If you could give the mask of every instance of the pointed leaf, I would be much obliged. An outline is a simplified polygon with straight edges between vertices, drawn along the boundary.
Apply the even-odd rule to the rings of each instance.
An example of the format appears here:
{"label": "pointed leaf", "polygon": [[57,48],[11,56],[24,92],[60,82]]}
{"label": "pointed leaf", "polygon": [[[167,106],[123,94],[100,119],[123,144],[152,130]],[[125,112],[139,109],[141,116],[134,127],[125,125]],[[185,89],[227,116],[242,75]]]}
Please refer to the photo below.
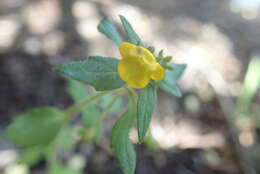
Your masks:
{"label": "pointed leaf", "polygon": [[148,85],[147,87],[140,90],[137,103],[137,121],[138,133],[139,141],[143,141],[144,138],[149,127],[149,126],[152,116],[156,102],[156,98],[157,98],[156,94],[156,90],[152,85]]}
{"label": "pointed leaf", "polygon": [[49,107],[41,107],[43,108],[34,109],[30,110],[15,118],[13,122],[9,126],[6,131],[5,134],[6,138],[14,143],[25,147],[43,144],[47,144],[49,143],[55,138],[59,131],[62,125],[64,120],[64,116],[63,112],[55,108]]}
{"label": "pointed leaf", "polygon": [[169,93],[170,94],[177,97],[181,97],[182,95],[181,91],[177,85],[176,83],[172,84],[170,84],[164,81],[165,82],[160,82],[159,85],[160,88],[164,90],[164,91]]}
{"label": "pointed leaf", "polygon": [[110,90],[118,88],[124,85],[125,84],[120,78],[118,74],[117,68],[118,64],[119,61],[117,59],[108,57],[93,56],[88,59],[89,60],[83,61],[72,62],[70,63],[61,65],[56,68],[56,71],[65,75],[71,78],[92,86],[98,91]]}
{"label": "pointed leaf", "polygon": [[186,67],[186,64],[169,64],[175,68],[172,70],[166,70],[165,78],[161,81],[159,83],[159,87],[163,90],[175,96],[180,97],[182,96],[181,92],[177,85],[177,80],[180,78],[184,71]]}
{"label": "pointed leaf", "polygon": [[120,18],[123,25],[124,29],[126,32],[128,38],[130,42],[136,45],[141,45],[141,40],[137,34],[134,30],[130,23],[128,21],[124,16],[120,15]]}
{"label": "pointed leaf", "polygon": [[135,117],[135,110],[133,107],[128,109],[118,120],[115,124],[112,131],[111,147],[114,149],[116,157],[124,174],[134,174],[134,172],[136,164],[136,157],[135,153],[134,148],[129,139],[129,131],[131,127],[133,124]]}
{"label": "pointed leaf", "polygon": [[121,36],[120,35],[116,28],[116,27],[113,22],[112,20],[106,18],[102,20],[98,26],[98,30],[105,35],[110,39],[116,43],[118,45],[120,45],[122,42]]}

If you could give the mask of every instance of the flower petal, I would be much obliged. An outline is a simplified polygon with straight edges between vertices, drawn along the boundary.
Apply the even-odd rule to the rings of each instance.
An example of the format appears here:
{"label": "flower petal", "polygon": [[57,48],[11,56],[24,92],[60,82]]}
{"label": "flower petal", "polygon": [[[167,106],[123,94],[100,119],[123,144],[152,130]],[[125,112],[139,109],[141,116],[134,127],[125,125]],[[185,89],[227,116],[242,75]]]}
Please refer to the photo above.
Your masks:
{"label": "flower petal", "polygon": [[156,66],[155,70],[152,71],[150,77],[151,79],[156,80],[162,80],[164,77],[164,71],[165,71],[163,67],[158,63],[156,63]]}
{"label": "flower petal", "polygon": [[127,42],[123,42],[121,45],[120,43],[119,50],[122,57],[122,59],[131,58],[131,54],[132,50],[134,50],[136,46]]}
{"label": "flower petal", "polygon": [[149,82],[149,72],[144,65],[145,64],[140,64],[140,62],[136,61],[133,59],[122,59],[119,63],[118,67],[118,71],[120,76],[122,80],[126,81],[131,87],[136,88],[144,88]]}

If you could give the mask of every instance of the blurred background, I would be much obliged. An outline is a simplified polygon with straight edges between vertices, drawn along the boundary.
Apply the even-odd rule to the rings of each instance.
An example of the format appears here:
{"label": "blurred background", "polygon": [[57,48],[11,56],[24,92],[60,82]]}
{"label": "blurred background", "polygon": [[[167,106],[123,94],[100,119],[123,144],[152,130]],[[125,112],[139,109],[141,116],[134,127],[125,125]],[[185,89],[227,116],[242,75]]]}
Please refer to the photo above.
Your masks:
{"label": "blurred background", "polygon": [[[66,90],[68,84],[66,80],[53,71],[54,66],[76,60],[83,60],[90,55],[98,55],[119,57],[118,48],[96,30],[97,25],[103,17],[113,18],[120,27],[119,14],[124,15],[131,23],[144,42],[154,45],[158,51],[163,48],[165,55],[172,55],[174,63],[184,63],[188,65],[179,85],[183,93],[183,98],[177,98],[160,91],[158,97],[158,105],[151,124],[150,139],[144,145],[136,144],[137,156],[137,174],[156,174],[160,173],[169,174],[249,174],[260,173],[260,138],[260,97],[259,93],[260,69],[260,0],[130,0],[0,0],[0,156],[0,173],[7,174],[45,174],[46,163],[44,158],[32,165],[19,164],[20,157],[19,148],[2,138],[4,130],[14,117],[28,109],[39,106],[46,105],[56,106],[62,109],[66,108],[72,104],[72,100]],[[120,170],[109,147],[109,138],[112,122],[104,122],[104,135],[98,142],[81,142],[75,145],[62,156],[64,163],[73,168],[78,168],[82,173],[97,174],[119,174]],[[137,142],[135,129],[131,133],[132,142]],[[119,27],[120,33],[124,31]]]}

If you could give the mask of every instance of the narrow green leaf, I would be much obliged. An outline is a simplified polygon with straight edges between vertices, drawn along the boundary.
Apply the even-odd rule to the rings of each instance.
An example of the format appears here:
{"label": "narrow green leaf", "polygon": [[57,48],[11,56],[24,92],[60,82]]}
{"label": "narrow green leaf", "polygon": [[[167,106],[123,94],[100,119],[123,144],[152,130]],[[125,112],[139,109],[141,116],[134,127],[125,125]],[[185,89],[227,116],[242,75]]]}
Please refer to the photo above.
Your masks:
{"label": "narrow green leaf", "polygon": [[180,97],[182,96],[182,94],[180,90],[177,85],[177,80],[180,78],[184,71],[186,67],[186,64],[169,64],[175,68],[172,70],[166,70],[165,78],[161,81],[159,83],[159,87],[163,90],[175,96]]}
{"label": "narrow green leaf", "polygon": [[105,18],[100,22],[100,24],[98,26],[98,30],[106,36],[113,41],[118,45],[120,45],[122,42],[121,36],[120,35],[116,28],[116,27],[113,22],[112,20]]}
{"label": "narrow green leaf", "polygon": [[49,107],[40,107],[42,108],[34,109],[30,110],[15,118],[13,122],[9,126],[6,131],[5,133],[5,137],[12,142],[18,145],[20,145],[26,147],[38,145],[43,144],[47,144],[51,142],[56,136],[60,129],[63,123],[64,119],[64,113],[61,111],[55,108]]}
{"label": "narrow green leaf", "polygon": [[163,58],[163,54],[164,50],[163,49],[161,50],[160,51],[158,55],[158,57]]}
{"label": "narrow green leaf", "polygon": [[163,59],[163,63],[165,64],[171,61],[173,57],[172,56],[168,56]]}
{"label": "narrow green leaf", "polygon": [[89,60],[83,61],[72,62],[70,63],[61,65],[56,68],[56,71],[65,75],[71,78],[92,86],[98,91],[110,90],[118,88],[124,85],[125,84],[120,78],[118,74],[117,68],[119,60],[118,60],[114,58],[107,57],[93,56],[88,59]]}
{"label": "narrow green leaf", "polygon": [[155,49],[155,47],[151,46],[150,45],[147,49],[152,53],[154,53]]}
{"label": "narrow green leaf", "polygon": [[138,133],[139,141],[143,141],[143,139],[144,139],[150,123],[154,109],[156,102],[157,97],[156,94],[156,89],[152,85],[148,85],[147,87],[140,90],[137,103],[137,121]]}
{"label": "narrow green leaf", "polygon": [[124,174],[134,174],[134,172],[136,164],[136,157],[135,153],[134,148],[129,139],[129,131],[131,127],[133,124],[136,114],[136,112],[134,106],[132,106],[118,119],[113,128],[112,132],[111,147],[114,149],[117,159]]}
{"label": "narrow green leaf", "polygon": [[137,34],[134,30],[130,23],[128,21],[124,16],[120,15],[120,18],[123,25],[124,29],[126,32],[128,38],[130,42],[136,45],[140,44],[140,46],[142,42],[141,41],[141,40]]}
{"label": "narrow green leaf", "polygon": [[174,67],[170,65],[163,65],[163,67],[169,70],[174,70]]}

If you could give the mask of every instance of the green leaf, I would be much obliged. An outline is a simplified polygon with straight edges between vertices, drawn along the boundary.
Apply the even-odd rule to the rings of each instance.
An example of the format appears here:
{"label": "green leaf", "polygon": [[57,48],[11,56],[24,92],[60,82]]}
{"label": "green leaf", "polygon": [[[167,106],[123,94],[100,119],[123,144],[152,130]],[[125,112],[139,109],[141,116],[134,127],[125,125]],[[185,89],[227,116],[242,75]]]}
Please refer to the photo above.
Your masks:
{"label": "green leaf", "polygon": [[124,16],[120,15],[121,22],[123,25],[124,29],[126,32],[128,38],[130,42],[136,45],[143,43],[141,41],[141,40],[137,34],[134,30],[131,25],[128,21]]}
{"label": "green leaf", "polygon": [[65,165],[61,163],[56,163],[58,164],[53,164],[49,172],[49,174],[81,174],[84,172],[78,171],[68,165]]}
{"label": "green leaf", "polygon": [[[81,83],[77,81],[73,80],[69,80],[69,85],[67,90],[75,102],[78,102],[83,99],[87,97],[87,96],[91,96],[91,91],[87,88]],[[94,126],[99,119],[101,115],[101,114],[97,107],[95,106],[98,104],[94,103],[93,104],[89,104],[85,106],[82,110],[82,119],[84,124],[88,127]],[[105,95],[104,97],[106,97]]]}
{"label": "green leaf", "polygon": [[165,91],[166,92],[167,92],[172,95],[177,97],[181,97],[182,95],[182,94],[178,86],[176,85],[178,84],[170,84],[166,82],[160,82],[159,85],[159,87]]}
{"label": "green leaf", "polygon": [[77,102],[83,99],[87,96],[88,96],[88,92],[86,87],[81,83],[75,80],[69,79],[68,84],[68,86],[67,91],[74,101]]}
{"label": "green leaf", "polygon": [[154,109],[156,102],[157,98],[156,94],[156,90],[152,85],[148,85],[147,87],[140,90],[137,103],[137,121],[138,133],[139,141],[143,141],[143,139],[144,139],[150,123]]}
{"label": "green leaf", "polygon": [[61,111],[55,108],[49,107],[40,107],[42,108],[34,109],[30,110],[15,118],[13,122],[9,126],[6,131],[5,134],[6,138],[12,142],[19,145],[26,147],[49,143],[55,138],[59,131],[63,123],[64,119],[64,113]]}
{"label": "green leaf", "polygon": [[101,117],[101,113],[100,112],[94,104],[90,105],[89,105],[84,108],[82,112],[82,119],[84,124],[88,127],[94,126],[100,118]]}
{"label": "green leaf", "polygon": [[171,65],[175,68],[172,70],[166,70],[165,78],[163,80],[158,83],[160,88],[165,91],[169,93],[174,96],[181,97],[182,95],[181,91],[180,90],[177,85],[177,80],[180,78],[184,71],[186,67],[186,64],[169,64]]}
{"label": "green leaf", "polygon": [[155,47],[151,46],[150,45],[147,49],[152,53],[154,53],[155,49]]}
{"label": "green leaf", "polygon": [[165,64],[171,61],[173,57],[172,56],[168,56],[163,59],[163,64]]}
{"label": "green leaf", "polygon": [[110,90],[115,89],[121,87],[125,84],[120,78],[117,71],[117,68],[119,60],[118,60],[114,58],[107,57],[93,56],[88,59],[89,60],[83,61],[72,62],[70,63],[61,65],[56,68],[56,71],[65,75],[71,78],[92,86],[98,91]]}
{"label": "green leaf", "polygon": [[98,30],[106,36],[113,41],[118,45],[120,45],[122,42],[121,36],[120,35],[116,28],[116,27],[113,22],[112,20],[105,18],[100,22],[100,24],[98,26]]}
{"label": "green leaf", "polygon": [[63,126],[59,133],[55,142],[56,142],[56,144],[57,148],[66,150],[72,148],[76,143],[78,139],[76,135],[75,126],[73,130],[73,128],[68,126],[69,125],[64,125],[66,126]]}
{"label": "green leaf", "polygon": [[186,64],[175,64],[171,63],[170,65],[175,68],[174,69],[173,71],[168,71],[168,74],[170,75],[172,82],[173,80],[175,81],[179,80],[179,79],[184,72],[187,66]]}
{"label": "green leaf", "polygon": [[116,157],[124,174],[133,174],[135,169],[136,163],[136,157],[135,153],[134,148],[129,139],[129,131],[131,127],[133,124],[136,114],[136,112],[134,106],[132,106],[118,119],[113,128],[112,133],[111,147],[114,149]]}
{"label": "green leaf", "polygon": [[163,53],[164,55],[163,51],[164,52],[163,48],[162,51],[161,49],[158,55],[158,57],[163,58]]}
{"label": "green leaf", "polygon": [[20,157],[19,162],[23,164],[25,164],[31,166],[35,165],[35,164],[41,160],[45,152],[46,148],[44,145],[38,145],[36,146],[35,146],[23,149],[20,155]]}

